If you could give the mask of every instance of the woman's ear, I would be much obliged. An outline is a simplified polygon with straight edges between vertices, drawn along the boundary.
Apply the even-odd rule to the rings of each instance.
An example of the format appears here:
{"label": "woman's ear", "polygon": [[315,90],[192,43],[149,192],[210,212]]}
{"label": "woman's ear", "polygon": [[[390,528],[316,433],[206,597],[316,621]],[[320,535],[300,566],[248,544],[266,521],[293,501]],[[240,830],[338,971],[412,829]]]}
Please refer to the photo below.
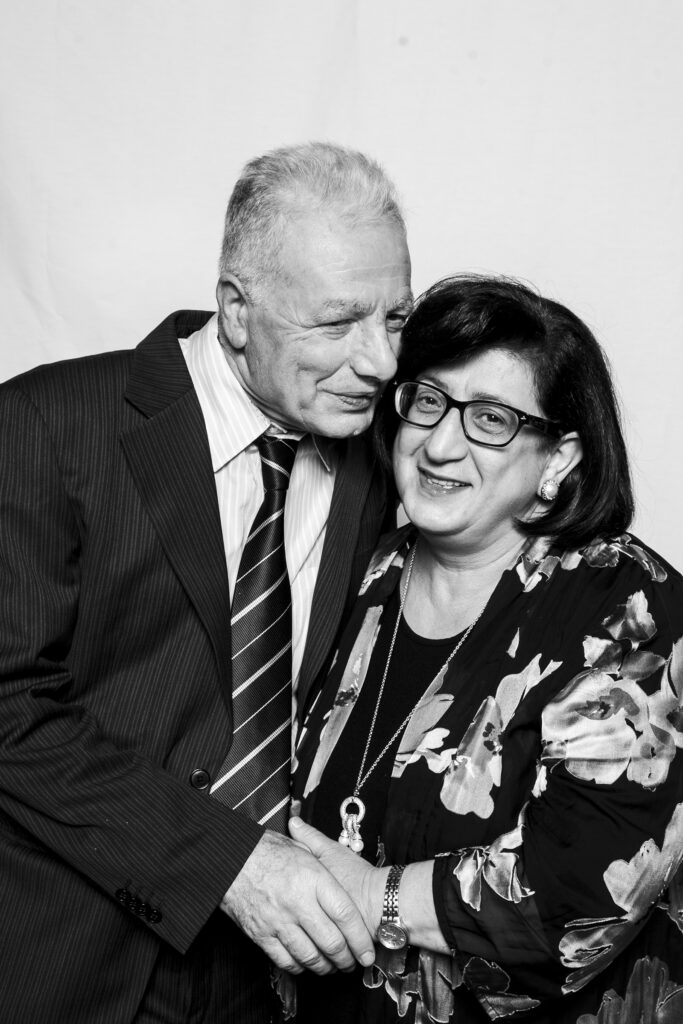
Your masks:
{"label": "woman's ear", "polygon": [[249,311],[246,293],[238,278],[229,273],[222,276],[218,282],[216,292],[220,327],[223,341],[227,343],[233,350],[241,350],[246,347],[249,334],[248,329]]}
{"label": "woman's ear", "polygon": [[578,466],[584,456],[584,447],[578,432],[572,429],[571,433],[564,434],[554,446],[548,458],[541,477],[541,486],[545,481],[554,480],[558,487],[564,478],[570,473],[574,466]]}

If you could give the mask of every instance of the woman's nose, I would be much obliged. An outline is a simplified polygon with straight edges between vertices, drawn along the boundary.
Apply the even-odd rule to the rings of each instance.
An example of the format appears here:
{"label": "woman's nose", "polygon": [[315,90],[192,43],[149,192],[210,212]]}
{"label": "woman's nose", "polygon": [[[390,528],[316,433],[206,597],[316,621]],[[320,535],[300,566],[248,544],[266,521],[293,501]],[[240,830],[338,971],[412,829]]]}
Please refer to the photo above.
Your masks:
{"label": "woman's nose", "polygon": [[441,462],[463,458],[468,453],[468,445],[466,436],[463,429],[461,411],[456,408],[451,408],[440,422],[430,430],[429,435],[425,441],[424,448],[430,458]]}

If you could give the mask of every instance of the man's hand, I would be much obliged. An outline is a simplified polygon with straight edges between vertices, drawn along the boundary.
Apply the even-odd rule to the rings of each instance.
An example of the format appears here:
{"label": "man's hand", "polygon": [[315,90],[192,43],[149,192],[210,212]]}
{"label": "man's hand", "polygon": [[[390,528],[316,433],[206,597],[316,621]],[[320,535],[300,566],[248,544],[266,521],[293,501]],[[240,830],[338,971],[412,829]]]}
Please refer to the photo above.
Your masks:
{"label": "man's hand", "polygon": [[343,887],[307,849],[276,833],[267,831],[257,845],[221,902],[221,909],[280,967],[293,973],[301,973],[305,968],[321,975],[336,969],[351,970],[357,961],[366,966],[374,961],[373,941],[360,913]]}
{"label": "man's hand", "polygon": [[298,817],[289,820],[290,835],[299,843],[303,844],[336,879],[351,897],[361,913],[366,926],[371,935],[375,934],[381,918],[384,889],[389,869],[377,869],[348,848],[329,838]]}

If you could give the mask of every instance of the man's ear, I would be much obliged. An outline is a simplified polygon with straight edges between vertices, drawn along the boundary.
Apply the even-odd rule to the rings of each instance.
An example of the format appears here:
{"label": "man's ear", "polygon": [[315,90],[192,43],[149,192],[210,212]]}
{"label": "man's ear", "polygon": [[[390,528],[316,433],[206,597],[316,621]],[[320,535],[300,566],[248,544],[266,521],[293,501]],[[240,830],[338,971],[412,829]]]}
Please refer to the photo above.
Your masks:
{"label": "man's ear", "polygon": [[229,273],[222,276],[218,282],[216,292],[218,307],[219,319],[224,339],[234,351],[244,349],[248,340],[248,303],[245,290],[238,278]]}
{"label": "man's ear", "polygon": [[554,479],[559,485],[562,481],[580,462],[583,456],[583,449],[580,437],[577,432],[571,432],[564,435],[554,447],[547,461],[543,475],[543,479]]}

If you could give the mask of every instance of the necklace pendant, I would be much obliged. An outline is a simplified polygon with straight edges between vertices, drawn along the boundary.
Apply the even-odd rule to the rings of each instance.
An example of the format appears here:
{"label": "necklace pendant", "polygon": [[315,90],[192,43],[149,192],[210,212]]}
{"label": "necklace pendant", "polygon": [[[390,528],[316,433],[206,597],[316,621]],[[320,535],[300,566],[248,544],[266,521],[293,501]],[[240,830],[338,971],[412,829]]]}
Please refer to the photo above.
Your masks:
{"label": "necklace pendant", "polygon": [[[360,823],[365,815],[365,806],[362,800],[356,795],[345,799],[340,806],[340,814],[342,829],[338,841],[341,845],[349,847],[354,853],[360,853],[364,847],[360,831]],[[355,807],[353,811],[348,809]]]}
{"label": "necklace pendant", "polygon": [[356,830],[352,833],[349,842],[349,848],[355,853],[359,854],[364,849],[364,843],[361,837],[360,830],[356,822]]}

